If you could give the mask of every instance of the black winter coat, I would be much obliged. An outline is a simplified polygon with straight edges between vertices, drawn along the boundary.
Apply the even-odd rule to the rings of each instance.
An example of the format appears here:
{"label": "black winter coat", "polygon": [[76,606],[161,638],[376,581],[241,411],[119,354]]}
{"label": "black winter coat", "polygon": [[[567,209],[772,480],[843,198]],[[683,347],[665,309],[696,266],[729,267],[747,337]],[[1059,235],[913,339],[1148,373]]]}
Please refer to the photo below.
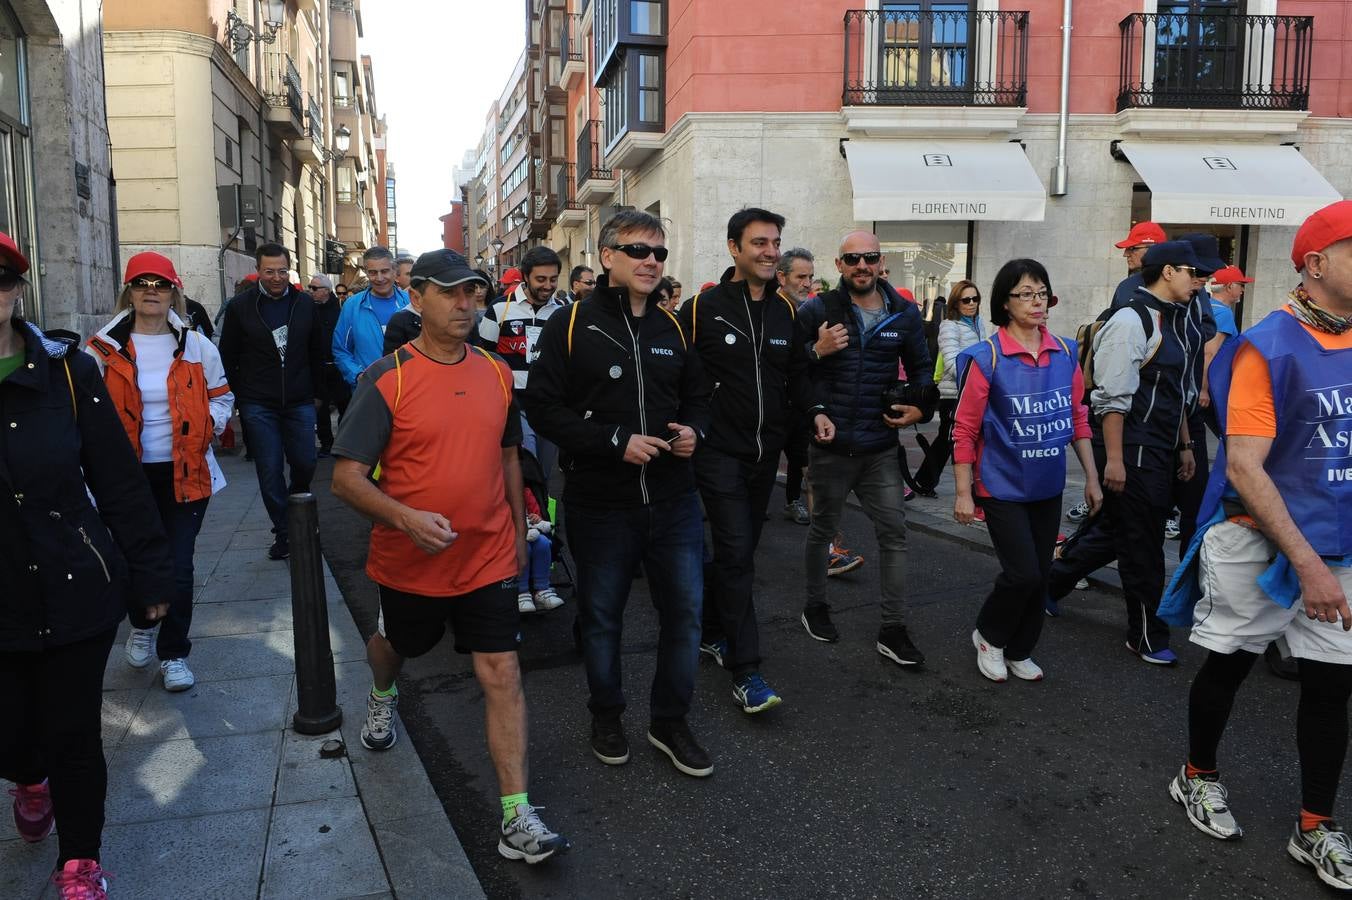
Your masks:
{"label": "black winter coat", "polygon": [[[0,384],[0,575],[0,652],[38,651],[79,641],[114,628],[131,609],[138,615],[146,607],[170,601],[175,591],[168,542],[147,482],[93,359],[69,342],[47,339],[39,330],[16,317],[12,321],[25,346],[25,363]],[[91,505],[86,485],[99,506]]]}
{"label": "black winter coat", "polygon": [[933,362],[927,347],[921,315],[917,307],[904,299],[887,283],[879,279],[878,286],[885,296],[887,311],[876,327],[861,336],[861,319],[843,285],[805,301],[798,311],[798,337],[806,349],[815,345],[820,324],[844,324],[849,332],[849,346],[821,359],[814,358],[810,371],[817,402],[823,404],[837,431],[833,443],[821,445],[826,451],[848,455],[874,453],[898,446],[897,432],[883,421],[883,391],[898,381],[900,361],[911,384],[933,384]]}
{"label": "black winter coat", "polygon": [[804,347],[795,337],[796,306],[768,284],[758,311],[750,298],[746,281],[733,281],[731,267],[717,286],[699,293],[681,308],[679,318],[688,342],[696,351],[710,397],[708,434],[704,445],[750,463],[779,455],[792,424],[816,408],[808,373],[808,358]]}
{"label": "black winter coat", "polygon": [[693,426],[702,441],[707,429],[708,391],[701,374],[698,357],[689,351],[677,320],[650,298],[642,318],[631,316],[627,292],[610,289],[603,274],[592,296],[548,317],[536,346],[539,354],[531,366],[527,386],[518,397],[533,429],[560,447],[566,502],[615,509],[632,508],[664,501],[695,489],[691,461],[665,453],[642,467],[623,460],[629,438],[635,433],[665,438],[672,422]]}
{"label": "black winter coat", "polygon": [[420,315],[410,306],[391,315],[384,333],[383,353],[387,356],[405,344],[420,336],[422,324]]}
{"label": "black winter coat", "polygon": [[290,315],[284,356],[279,351],[273,336],[260,311],[261,289],[254,285],[232,299],[227,306],[222,322],[219,349],[227,379],[239,404],[258,404],[275,410],[313,402],[323,378],[325,360],[331,358],[331,342],[324,341],[324,329],[316,318],[313,297],[288,286],[293,303]]}

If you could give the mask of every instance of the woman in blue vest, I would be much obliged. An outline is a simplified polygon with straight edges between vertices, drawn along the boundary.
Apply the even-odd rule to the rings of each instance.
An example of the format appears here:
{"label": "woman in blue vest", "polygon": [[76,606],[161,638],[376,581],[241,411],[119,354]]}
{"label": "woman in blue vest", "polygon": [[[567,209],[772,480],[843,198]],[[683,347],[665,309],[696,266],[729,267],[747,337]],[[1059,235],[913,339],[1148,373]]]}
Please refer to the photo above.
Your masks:
{"label": "woman in blue vest", "polygon": [[1049,307],[1056,303],[1045,267],[1031,258],[1008,261],[996,275],[990,296],[990,322],[999,328],[993,336],[964,350],[958,358],[959,394],[954,425],[955,520],[965,525],[973,521],[979,503],[1002,569],[980,612],[972,636],[980,672],[991,681],[1005,682],[1010,672],[1022,680],[1041,681],[1044,672],[1030,657],[1042,629],[1044,597],[1056,539],[1066,475],[1066,447],[1073,445],[1086,479],[1085,499],[1094,513],[1103,499],[1090,447],[1090,432],[1074,342],[1052,335],[1045,326]]}

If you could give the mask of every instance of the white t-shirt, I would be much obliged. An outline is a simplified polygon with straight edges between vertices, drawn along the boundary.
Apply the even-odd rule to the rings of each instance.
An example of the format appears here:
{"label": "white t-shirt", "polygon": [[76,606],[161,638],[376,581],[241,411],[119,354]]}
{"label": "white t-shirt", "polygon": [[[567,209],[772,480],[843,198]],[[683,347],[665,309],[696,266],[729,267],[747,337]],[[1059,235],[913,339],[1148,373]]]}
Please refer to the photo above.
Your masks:
{"label": "white t-shirt", "polygon": [[173,425],[168,400],[167,379],[177,345],[176,335],[171,333],[159,335],[131,334],[131,341],[135,349],[138,385],[142,400],[141,462],[146,463],[171,462]]}

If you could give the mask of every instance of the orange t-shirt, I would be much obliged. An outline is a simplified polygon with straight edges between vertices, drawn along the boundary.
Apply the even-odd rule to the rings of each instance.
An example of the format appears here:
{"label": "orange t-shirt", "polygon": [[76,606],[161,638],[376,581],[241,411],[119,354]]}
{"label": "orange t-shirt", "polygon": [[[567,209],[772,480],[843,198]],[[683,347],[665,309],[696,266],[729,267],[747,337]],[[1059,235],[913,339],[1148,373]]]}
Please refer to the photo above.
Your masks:
{"label": "orange t-shirt", "polygon": [[512,373],[504,361],[469,348],[460,363],[446,364],[430,359],[410,344],[387,356],[371,366],[362,376],[335,439],[332,454],[382,468],[378,485],[389,496],[414,509],[442,513],[459,536],[447,550],[432,556],[417,547],[407,535],[384,524],[372,526],[366,572],[375,583],[409,593],[432,597],[458,596],[517,575],[515,542],[516,528],[505,494],[502,454],[521,443],[520,417],[512,397]]}
{"label": "orange t-shirt", "polygon": [[[1235,356],[1227,409],[1227,435],[1236,435],[1275,438],[1277,434],[1277,421],[1269,368],[1266,361],[1256,348],[1246,342],[1241,345]],[[1338,336],[1323,332],[1301,323],[1303,328],[1326,350],[1352,349],[1352,330]]]}

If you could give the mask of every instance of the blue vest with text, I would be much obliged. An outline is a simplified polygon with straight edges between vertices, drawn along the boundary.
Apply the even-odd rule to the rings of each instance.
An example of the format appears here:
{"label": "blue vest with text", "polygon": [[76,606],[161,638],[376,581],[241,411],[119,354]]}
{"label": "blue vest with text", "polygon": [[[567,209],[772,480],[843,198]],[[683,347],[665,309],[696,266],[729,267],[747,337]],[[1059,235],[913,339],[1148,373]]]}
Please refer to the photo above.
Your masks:
{"label": "blue vest with text", "polygon": [[969,365],[977,365],[991,386],[982,426],[982,448],[975,477],[995,499],[1017,502],[1033,502],[1062,494],[1066,478],[1066,449],[1074,435],[1072,392],[1077,359],[1074,342],[1056,337],[1061,352],[1051,351],[1047,367],[1030,366],[1001,352],[998,334],[962,351],[957,368],[965,375]]}
{"label": "blue vest with text", "polygon": [[[1300,532],[1320,556],[1333,557],[1352,554],[1352,350],[1326,350],[1292,315],[1279,309],[1240,336],[1240,341],[1249,343],[1268,361],[1278,430],[1264,465]],[[1213,396],[1228,401],[1230,366],[1213,366],[1212,375],[1221,375],[1221,385],[1212,380]]]}

